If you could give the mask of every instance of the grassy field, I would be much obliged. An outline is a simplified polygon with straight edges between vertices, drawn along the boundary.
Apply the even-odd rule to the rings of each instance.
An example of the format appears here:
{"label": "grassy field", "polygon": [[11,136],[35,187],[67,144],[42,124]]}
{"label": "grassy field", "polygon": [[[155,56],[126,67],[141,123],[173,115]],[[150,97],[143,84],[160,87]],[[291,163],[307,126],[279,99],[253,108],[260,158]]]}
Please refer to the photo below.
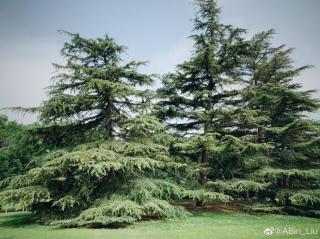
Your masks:
{"label": "grassy field", "polygon": [[[189,218],[172,221],[171,220],[163,221],[148,221],[133,225],[126,228],[118,229],[63,229],[56,227],[43,226],[32,224],[32,215],[24,213],[10,213],[0,215],[0,238],[3,239],[98,239],[205,239],[236,239],[246,239],[250,238],[254,239],[263,238],[320,238],[320,220],[301,217],[273,215],[252,215],[230,212],[208,212],[206,213],[197,213]],[[271,236],[265,236],[263,232],[267,227],[271,227],[282,230],[281,233],[274,232]],[[300,233],[306,234],[313,232],[314,234],[301,235]],[[289,234],[291,229],[291,233],[295,232],[295,235]],[[288,232],[282,231],[288,229]],[[317,229],[318,235],[315,234]],[[301,229],[301,231],[294,231]]]}

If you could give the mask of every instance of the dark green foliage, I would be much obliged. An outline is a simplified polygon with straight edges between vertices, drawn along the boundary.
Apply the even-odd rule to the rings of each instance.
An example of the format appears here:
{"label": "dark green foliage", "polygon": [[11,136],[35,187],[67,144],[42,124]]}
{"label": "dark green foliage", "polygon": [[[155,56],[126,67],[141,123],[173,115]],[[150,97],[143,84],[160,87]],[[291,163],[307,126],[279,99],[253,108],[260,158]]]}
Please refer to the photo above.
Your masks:
{"label": "dark green foliage", "polygon": [[258,116],[265,119],[253,127],[246,127],[250,132],[256,134],[256,138],[257,142],[270,144],[272,147],[269,163],[249,176],[250,179],[265,183],[269,183],[268,192],[261,196],[279,205],[284,206],[286,211],[289,206],[293,212],[295,207],[305,210],[319,207],[318,197],[319,183],[320,178],[318,156],[319,158],[319,122],[309,119],[304,115],[308,112],[313,112],[319,108],[319,100],[312,98],[313,91],[302,91],[302,86],[294,81],[294,77],[298,76],[302,70],[309,69],[309,65],[296,68],[293,65],[290,56],[292,49],[286,49],[285,45],[277,47],[271,47],[270,39],[273,35],[273,31],[269,31],[258,34],[253,37],[251,45],[251,54],[247,57],[245,67],[247,73],[247,77],[244,81],[247,86],[240,91],[241,99],[239,105],[258,112]]}
{"label": "dark green foliage", "polygon": [[196,143],[191,147],[195,150],[188,157],[201,162],[201,175],[199,182],[203,185],[207,182],[209,162],[213,160],[210,148],[214,148],[218,141],[215,136],[215,132],[219,133],[223,130],[219,116],[221,115],[221,107],[225,105],[227,99],[233,95],[233,91],[228,89],[231,85],[235,83],[239,75],[242,58],[246,53],[247,43],[243,37],[244,30],[228,25],[224,25],[219,22],[218,18],[220,11],[215,1],[211,0],[195,2],[199,10],[194,21],[194,31],[196,34],[191,36],[194,40],[194,51],[192,57],[188,60],[177,66],[177,72],[166,75],[163,79],[163,87],[158,91],[159,95],[162,99],[157,109],[157,113],[160,118],[164,120],[179,119],[175,124],[168,120],[169,125],[185,135],[192,134],[199,135],[201,138],[190,139],[189,144]]}
{"label": "dark green foliage", "polygon": [[266,181],[271,182],[279,186],[283,186],[293,188],[299,188],[307,186],[311,187],[315,187],[319,186],[320,182],[320,169],[309,169],[305,170],[295,169],[285,169],[269,168],[265,168],[258,171],[252,177],[259,181]]}
{"label": "dark green foliage", "polygon": [[[163,77],[163,87],[158,92],[162,100],[156,109],[159,117],[164,120],[180,134],[191,136],[173,144],[175,155],[188,161],[200,161],[200,183],[205,184],[208,178],[212,181],[207,185],[215,191],[226,193],[235,197],[258,198],[264,199],[287,206],[302,204],[309,207],[317,207],[315,190],[319,189],[319,122],[306,118],[306,113],[316,111],[319,107],[319,100],[312,98],[313,90],[304,91],[301,84],[295,82],[295,77],[311,66],[294,67],[291,57],[292,50],[284,45],[272,47],[271,40],[274,33],[272,30],[256,34],[250,41],[243,38],[244,30],[221,24],[218,20],[219,10],[214,1],[196,1],[199,11],[194,23],[194,29],[198,35],[191,36],[195,41],[192,58],[177,66],[176,72]],[[280,196],[278,190],[287,189],[287,193]],[[289,191],[299,189],[300,195]]]}
{"label": "dark green foliage", "polygon": [[150,85],[153,81],[151,77],[138,72],[136,68],[145,63],[133,61],[121,65],[121,56],[126,48],[116,44],[114,40],[107,35],[103,38],[91,39],[82,38],[79,34],[66,33],[71,37],[71,41],[66,43],[61,51],[62,56],[66,58],[67,63],[63,65],[53,64],[57,70],[57,74],[54,78],[55,84],[49,87],[49,100],[43,103],[39,110],[41,119],[46,122],[58,122],[63,121],[68,124],[64,127],[64,131],[69,129],[70,132],[91,130],[94,128],[101,128],[106,130],[106,136],[112,137],[119,134],[119,128],[123,123],[132,113],[136,113],[142,110],[142,104],[149,95],[149,91],[145,90],[140,90],[136,86]]}
{"label": "dark green foliage", "polygon": [[7,117],[0,115],[0,179],[10,176],[18,172],[22,167],[22,163],[19,157],[15,151],[20,147],[18,140],[19,134],[22,134],[22,128],[24,127],[19,125],[14,122],[9,122]]}
{"label": "dark green foliage", "polygon": [[244,197],[257,195],[257,193],[265,189],[270,185],[266,183],[258,183],[258,182],[234,178],[235,179],[229,180],[217,180],[212,182],[208,182],[208,187],[213,189],[215,191],[225,193],[233,196],[234,197]]}
{"label": "dark green foliage", "polygon": [[5,115],[0,115],[0,179],[4,179],[4,178],[19,174],[27,168],[31,158],[46,151],[49,148],[41,142],[38,137],[32,134],[32,131],[35,126],[33,125],[26,126],[13,121],[9,121]]}

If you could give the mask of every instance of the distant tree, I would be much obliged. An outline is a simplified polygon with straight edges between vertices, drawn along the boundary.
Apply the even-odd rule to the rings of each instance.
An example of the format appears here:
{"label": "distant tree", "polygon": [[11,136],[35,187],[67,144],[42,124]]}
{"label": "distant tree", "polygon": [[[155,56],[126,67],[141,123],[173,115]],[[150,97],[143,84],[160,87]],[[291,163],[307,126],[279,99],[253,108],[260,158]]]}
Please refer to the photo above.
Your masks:
{"label": "distant tree", "polygon": [[32,154],[33,147],[30,141],[31,137],[28,131],[28,127],[17,123],[14,121],[9,121],[5,115],[0,115],[0,175],[0,179],[4,179],[4,178],[22,173],[27,165]]}

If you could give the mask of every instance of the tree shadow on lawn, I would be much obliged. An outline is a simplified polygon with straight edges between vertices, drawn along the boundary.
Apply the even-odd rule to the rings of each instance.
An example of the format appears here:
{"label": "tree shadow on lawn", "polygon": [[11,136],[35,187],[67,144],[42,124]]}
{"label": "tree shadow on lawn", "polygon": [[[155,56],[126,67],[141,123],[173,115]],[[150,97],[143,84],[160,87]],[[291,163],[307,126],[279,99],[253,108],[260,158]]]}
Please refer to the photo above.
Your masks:
{"label": "tree shadow on lawn", "polygon": [[27,213],[17,213],[11,214],[11,213],[7,215],[5,214],[0,215],[0,227],[10,227],[15,228],[22,227],[35,223],[35,218],[33,214]]}

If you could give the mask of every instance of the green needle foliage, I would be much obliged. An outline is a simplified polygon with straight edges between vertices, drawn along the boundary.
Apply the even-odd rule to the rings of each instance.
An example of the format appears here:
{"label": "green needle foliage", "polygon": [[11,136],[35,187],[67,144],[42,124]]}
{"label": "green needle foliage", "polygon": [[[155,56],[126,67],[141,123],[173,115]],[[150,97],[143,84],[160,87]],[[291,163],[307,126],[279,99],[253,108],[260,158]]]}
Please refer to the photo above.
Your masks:
{"label": "green needle foliage", "polygon": [[[163,79],[163,87],[158,91],[161,103],[156,106],[157,115],[178,133],[183,138],[173,144],[173,154],[187,162],[199,162],[200,175],[199,182],[215,191],[226,193],[234,197],[259,199],[273,202],[281,207],[303,206],[311,208],[317,207],[316,199],[319,186],[319,123],[306,117],[307,113],[316,111],[319,107],[319,100],[312,97],[313,90],[304,91],[294,78],[311,66],[294,67],[291,57],[292,50],[283,45],[274,48],[270,42],[274,33],[272,30],[257,34],[250,40],[244,39],[245,30],[221,24],[218,20],[220,10],[213,0],[196,1],[199,10],[194,23],[195,35],[191,36],[195,41],[193,54],[190,59],[177,66],[176,72],[166,75]],[[295,192],[290,193],[290,189],[297,188],[305,191],[305,198]],[[286,189],[286,193],[277,193],[280,189]]]}
{"label": "green needle foliage", "polygon": [[[195,139],[191,138],[187,144],[197,143],[193,147],[195,150],[191,157],[196,160],[200,161],[202,169],[199,181],[202,185],[206,184],[209,164],[212,159],[212,152],[209,148],[214,148],[215,143],[219,140],[214,133],[222,131],[222,126],[218,116],[221,114],[221,107],[225,104],[227,99],[233,95],[233,91],[227,87],[235,83],[240,71],[241,60],[246,51],[247,44],[243,37],[244,30],[230,25],[224,25],[220,23],[218,19],[220,11],[216,4],[213,0],[195,2],[199,10],[194,21],[194,30],[195,34],[190,36],[194,41],[194,51],[192,57],[181,64],[177,66],[176,72],[166,75],[163,79],[163,87],[158,91],[159,95],[162,99],[157,109],[159,118],[163,120],[168,120],[168,124],[179,132],[181,132],[185,135],[197,135]],[[177,118],[177,123],[171,122]],[[203,143],[198,144],[199,140]]]}
{"label": "green needle foliage", "polygon": [[254,173],[252,179],[264,183],[269,183],[269,193],[262,196],[280,206],[284,206],[286,208],[299,207],[299,209],[308,210],[314,208],[319,208],[318,198],[319,182],[320,177],[319,172],[319,123],[306,117],[307,113],[316,111],[319,107],[319,100],[312,98],[312,90],[305,91],[301,89],[302,85],[293,80],[303,71],[307,69],[311,66],[294,67],[293,62],[290,56],[292,49],[287,49],[285,45],[277,47],[272,47],[270,41],[273,35],[273,31],[268,31],[258,34],[253,37],[250,51],[251,53],[247,58],[245,66],[247,74],[247,78],[243,82],[248,85],[241,92],[242,97],[239,101],[242,106],[251,110],[257,110],[258,116],[266,119],[254,127],[246,128],[256,135],[257,142],[262,143],[267,143],[272,145],[272,149],[269,154],[271,159],[267,165]]}
{"label": "green needle foliage", "polygon": [[137,72],[137,68],[145,63],[143,62],[132,61],[125,64],[121,64],[121,55],[126,48],[116,44],[114,40],[107,35],[103,38],[91,39],[86,39],[77,34],[66,32],[72,39],[65,44],[61,51],[62,56],[66,58],[67,63],[63,65],[55,64],[54,65],[58,73],[53,77],[55,84],[49,87],[49,93],[50,99],[44,103],[39,109],[40,113],[40,119],[46,122],[66,122],[78,125],[77,129],[83,131],[98,127],[105,129],[106,134],[110,137],[118,135],[122,123],[132,114],[138,112],[141,108],[142,100],[149,96],[149,91],[136,88],[139,86],[150,85],[153,81],[151,76]]}
{"label": "green needle foliage", "polygon": [[[82,226],[86,225],[97,226],[115,225],[134,222],[143,218],[174,218],[184,216],[188,214],[183,208],[172,205],[176,200],[186,199],[197,200],[202,202],[227,201],[232,198],[221,193],[186,189],[180,185],[174,183],[174,179],[171,175],[172,169],[177,167],[170,157],[167,147],[154,143],[151,136],[156,129],[152,129],[147,136],[137,135],[134,125],[135,119],[130,123],[132,131],[128,128],[128,140],[108,140],[89,143],[78,146],[60,156],[55,157],[46,161],[39,167],[32,169],[25,174],[5,179],[1,182],[0,203],[3,205],[14,202],[22,208],[27,208],[38,213],[45,224],[49,222],[66,226]],[[136,141],[132,134],[140,137],[139,141]],[[141,117],[137,122],[141,124]],[[152,125],[147,125],[149,129]]]}

